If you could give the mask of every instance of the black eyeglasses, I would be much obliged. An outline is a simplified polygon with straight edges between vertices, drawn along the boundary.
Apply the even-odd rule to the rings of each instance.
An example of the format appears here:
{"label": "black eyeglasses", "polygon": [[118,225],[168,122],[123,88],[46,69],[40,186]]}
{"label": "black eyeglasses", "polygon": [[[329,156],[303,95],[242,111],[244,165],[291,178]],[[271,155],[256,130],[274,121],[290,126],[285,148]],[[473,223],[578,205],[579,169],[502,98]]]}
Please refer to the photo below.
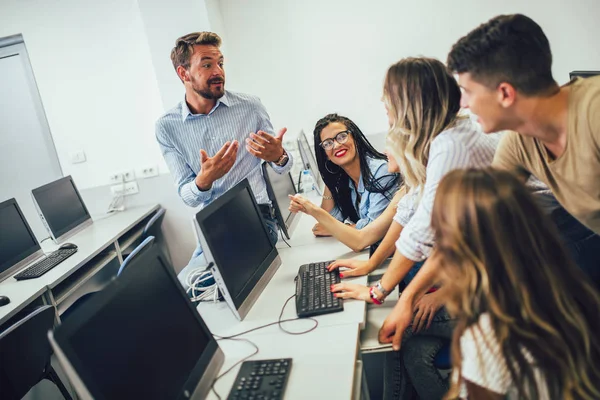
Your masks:
{"label": "black eyeglasses", "polygon": [[346,131],[342,131],[336,134],[335,138],[330,138],[326,139],[319,144],[325,151],[327,151],[333,148],[334,144],[334,140],[338,142],[340,144],[344,144],[348,139],[350,133],[347,129]]}

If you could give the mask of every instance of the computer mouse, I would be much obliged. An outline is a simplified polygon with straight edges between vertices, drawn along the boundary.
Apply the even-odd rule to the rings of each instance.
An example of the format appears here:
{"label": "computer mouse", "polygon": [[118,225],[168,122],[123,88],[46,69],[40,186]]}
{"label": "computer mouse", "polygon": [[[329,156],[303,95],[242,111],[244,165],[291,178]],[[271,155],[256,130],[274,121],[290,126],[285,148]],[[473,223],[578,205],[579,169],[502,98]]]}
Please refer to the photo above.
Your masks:
{"label": "computer mouse", "polygon": [[78,247],[78,246],[72,243],[64,243],[58,248],[61,249],[77,249]]}
{"label": "computer mouse", "polygon": [[6,296],[0,295],[0,307],[6,305],[10,303],[10,299]]}

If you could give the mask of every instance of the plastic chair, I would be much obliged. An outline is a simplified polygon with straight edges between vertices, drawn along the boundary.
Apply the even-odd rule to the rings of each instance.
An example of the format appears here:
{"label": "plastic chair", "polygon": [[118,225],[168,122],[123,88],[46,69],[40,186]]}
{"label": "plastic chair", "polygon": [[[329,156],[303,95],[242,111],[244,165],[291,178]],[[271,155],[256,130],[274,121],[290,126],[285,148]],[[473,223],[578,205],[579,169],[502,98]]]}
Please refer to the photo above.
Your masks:
{"label": "plastic chair", "polygon": [[52,350],[47,337],[48,330],[53,329],[55,313],[54,307],[47,305],[36,308],[27,316],[16,323],[0,334],[0,382],[1,398],[6,400],[21,399],[32,388],[43,379],[47,379],[55,384],[65,399],[72,400],[71,396],[51,365]]}
{"label": "plastic chair", "polygon": [[[132,251],[123,262],[120,267],[116,275],[119,276],[131,261],[134,258],[145,250],[151,247],[154,240],[154,236],[149,236]],[[65,320],[69,318],[70,314],[73,312],[88,300],[92,296],[98,292],[94,291],[83,295],[74,302],[61,316],[61,320]]]}
{"label": "plastic chair", "polygon": [[[162,208],[155,213],[147,223],[143,230],[136,247],[140,245],[147,237],[154,236],[156,244],[160,246],[162,252],[167,258],[169,262],[171,262],[169,253],[161,229],[162,224],[166,213],[166,209]],[[125,259],[130,253],[126,253],[122,255]]]}
{"label": "plastic chair", "polygon": [[132,259],[136,258],[138,255],[142,254],[150,248],[154,242],[154,236],[149,236],[144,239],[126,258],[121,265],[117,275],[118,277],[127,268]]}
{"label": "plastic chair", "polygon": [[148,222],[144,228],[141,238],[143,242],[146,238],[150,236],[154,236],[155,238],[160,236],[160,232],[161,226],[167,209],[162,208],[158,210]]}

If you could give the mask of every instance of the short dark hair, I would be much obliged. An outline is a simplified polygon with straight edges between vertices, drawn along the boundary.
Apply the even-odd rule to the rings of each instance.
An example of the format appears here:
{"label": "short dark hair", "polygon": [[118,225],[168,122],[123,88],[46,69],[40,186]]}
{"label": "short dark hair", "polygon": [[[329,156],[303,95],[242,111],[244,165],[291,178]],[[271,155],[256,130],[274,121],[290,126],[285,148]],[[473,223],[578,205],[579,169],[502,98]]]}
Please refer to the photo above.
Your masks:
{"label": "short dark hair", "polygon": [[474,79],[484,85],[494,89],[502,82],[507,82],[514,86],[516,90],[526,95],[536,95],[545,94],[557,86],[552,74],[552,56],[549,42],[541,27],[529,17],[520,14],[498,16],[481,25],[459,40],[452,48],[448,56],[447,64],[450,69],[457,73],[470,73]]}
{"label": "short dark hair", "polygon": [[204,32],[198,32],[190,33],[181,37],[176,40],[175,46],[171,51],[171,60],[176,71],[179,65],[187,69],[190,67],[190,60],[193,53],[193,49],[195,45],[211,45],[219,48],[221,44],[221,38],[216,33],[203,31]]}

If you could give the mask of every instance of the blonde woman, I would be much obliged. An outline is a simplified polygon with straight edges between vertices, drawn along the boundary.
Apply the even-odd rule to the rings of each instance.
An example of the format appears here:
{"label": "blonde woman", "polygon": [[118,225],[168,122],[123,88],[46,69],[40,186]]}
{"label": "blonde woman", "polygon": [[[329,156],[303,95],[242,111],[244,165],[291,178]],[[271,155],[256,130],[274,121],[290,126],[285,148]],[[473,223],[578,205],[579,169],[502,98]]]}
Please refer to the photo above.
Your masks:
{"label": "blonde woman", "polygon": [[440,274],[447,296],[447,308],[458,319],[452,347],[454,372],[449,398],[466,397],[473,399],[600,399],[600,296],[584,274],[571,260],[558,236],[555,226],[538,208],[529,192],[517,177],[510,173],[491,169],[479,170],[469,169],[450,173],[442,180],[437,191],[432,216],[432,226],[435,231],[436,254],[442,261]]}
{"label": "blonde woman", "polygon": [[[440,61],[428,58],[406,58],[391,66],[386,74],[383,96],[391,126],[388,136],[388,144],[393,157],[399,165],[407,195],[400,200],[395,218],[395,254],[383,278],[372,288],[356,284],[342,283],[333,286],[332,290],[341,298],[356,298],[371,302],[379,303],[405,278],[409,279],[429,256],[433,245],[433,233],[430,227],[431,211],[438,184],[445,174],[457,168],[472,167],[485,167],[491,164],[498,138],[493,136],[485,136],[469,119],[459,116],[461,92],[455,79]],[[405,346],[410,346],[410,338],[417,332],[425,328],[421,335],[429,335],[432,339],[419,351],[394,352],[394,359],[387,362],[396,364],[386,368],[385,398],[400,398],[407,395],[414,389],[421,398],[441,398],[448,388],[448,384],[434,367],[432,361],[440,345],[451,338],[453,326],[442,304],[444,288],[424,297],[416,309],[413,325],[404,337]],[[332,267],[351,267],[356,264],[340,259]],[[357,266],[365,273],[378,265]]]}

